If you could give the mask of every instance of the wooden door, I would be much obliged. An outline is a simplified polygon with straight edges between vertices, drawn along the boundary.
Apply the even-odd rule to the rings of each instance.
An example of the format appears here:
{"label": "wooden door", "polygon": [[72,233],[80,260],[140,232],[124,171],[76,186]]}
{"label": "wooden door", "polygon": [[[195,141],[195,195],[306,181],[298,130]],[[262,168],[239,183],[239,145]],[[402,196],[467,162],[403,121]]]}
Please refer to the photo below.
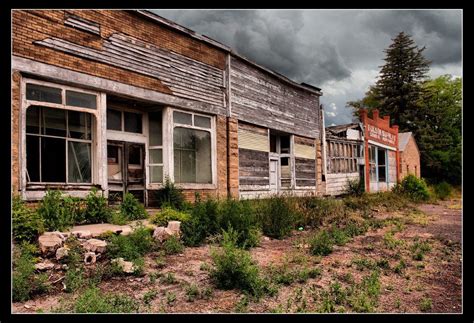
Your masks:
{"label": "wooden door", "polygon": [[278,191],[278,160],[270,160],[270,178],[269,176],[270,182],[270,192],[273,193],[277,193]]}

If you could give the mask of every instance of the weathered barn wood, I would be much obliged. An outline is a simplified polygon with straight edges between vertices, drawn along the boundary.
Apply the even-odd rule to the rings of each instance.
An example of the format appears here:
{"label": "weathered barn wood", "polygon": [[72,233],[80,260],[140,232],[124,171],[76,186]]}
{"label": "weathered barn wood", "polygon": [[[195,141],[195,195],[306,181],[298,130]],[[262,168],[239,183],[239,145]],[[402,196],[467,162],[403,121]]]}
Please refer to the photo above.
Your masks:
{"label": "weathered barn wood", "polygon": [[269,157],[268,152],[254,150],[242,148],[239,148],[239,185],[269,185]]}
{"label": "weathered barn wood", "polygon": [[239,118],[238,119],[267,127],[273,129],[292,133],[312,138],[317,138],[320,132],[319,107],[319,98],[316,94],[293,87],[278,81],[273,77],[238,58],[231,57],[232,116]]}
{"label": "weathered barn wood", "polygon": [[223,71],[211,66],[178,54],[160,48],[123,34],[116,33],[104,41],[102,51],[73,43],[69,41],[53,37],[42,40],[34,43],[53,49],[122,68],[160,79],[176,96],[213,104],[225,106],[224,92],[225,88]]}
{"label": "weathered barn wood", "polygon": [[297,186],[316,186],[316,164],[314,159],[300,158],[295,157],[295,177]]}
{"label": "weathered barn wood", "polygon": [[100,26],[98,23],[78,17],[78,16],[70,14],[67,14],[66,19],[64,23],[65,25],[73,27],[83,31],[84,31],[101,36],[100,35]]}

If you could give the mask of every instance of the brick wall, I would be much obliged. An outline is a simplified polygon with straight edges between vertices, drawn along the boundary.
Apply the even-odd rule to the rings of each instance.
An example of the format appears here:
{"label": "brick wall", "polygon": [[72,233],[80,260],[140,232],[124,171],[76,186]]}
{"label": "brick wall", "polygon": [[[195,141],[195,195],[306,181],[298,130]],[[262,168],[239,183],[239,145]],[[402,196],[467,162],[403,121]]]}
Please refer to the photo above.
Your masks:
{"label": "brick wall", "polygon": [[[402,179],[409,174],[413,174],[420,178],[420,157],[419,152],[413,137],[410,138],[403,152],[400,152],[401,170],[400,175],[401,179]],[[406,169],[408,165],[408,170]]]}
{"label": "brick wall", "polygon": [[18,193],[19,191],[20,182],[19,163],[20,161],[18,157],[20,148],[19,143],[19,114],[21,101],[20,98],[20,92],[21,76],[19,72],[15,71],[12,74],[12,88],[11,97],[12,95],[11,124],[12,135],[11,150],[12,154],[11,167],[12,193]]}
{"label": "brick wall", "polygon": [[228,148],[227,152],[228,162],[228,166],[227,170],[228,174],[228,189],[229,195],[237,199],[239,195],[239,161],[238,138],[238,122],[236,118],[227,118],[227,128]]}

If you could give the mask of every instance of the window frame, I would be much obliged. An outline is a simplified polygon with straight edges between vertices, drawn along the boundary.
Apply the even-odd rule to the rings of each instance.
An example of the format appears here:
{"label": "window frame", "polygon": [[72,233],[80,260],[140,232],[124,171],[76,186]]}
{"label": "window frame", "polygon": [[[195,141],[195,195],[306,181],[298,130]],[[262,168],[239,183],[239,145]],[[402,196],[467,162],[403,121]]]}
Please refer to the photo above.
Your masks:
{"label": "window frame", "polygon": [[[36,199],[42,197],[47,187],[55,187],[57,186],[66,191],[71,189],[80,190],[84,189],[87,190],[94,186],[101,185],[102,173],[99,165],[97,161],[100,154],[99,150],[101,145],[102,134],[98,126],[102,123],[101,113],[103,98],[103,94],[99,92],[84,89],[59,83],[51,82],[30,78],[22,77],[21,82],[20,131],[20,154],[21,158],[20,167],[20,189],[22,193],[22,197],[26,199]],[[91,141],[85,141],[91,144],[91,183],[78,183],[68,182],[66,171],[66,182],[27,182],[26,152],[26,119],[27,109],[32,106],[36,106],[70,111],[82,112],[91,114]],[[61,90],[61,103],[54,103],[27,99],[26,92],[27,88],[27,84],[33,84],[55,88]],[[66,90],[94,95],[96,96],[96,109],[91,108],[72,106],[66,104]],[[77,142],[83,141],[81,139],[57,137],[66,140],[66,142],[72,141]],[[65,168],[68,168],[67,156]],[[66,143],[66,157],[68,147]],[[48,137],[50,135],[42,135],[41,136]]]}
{"label": "window frame", "polygon": [[[174,127],[187,128],[197,130],[206,131],[210,133],[211,145],[211,183],[176,183],[183,189],[217,189],[217,158],[216,127],[216,116],[174,108],[168,108],[166,112],[166,116],[162,119],[164,136],[163,134],[163,157],[165,162],[165,151],[167,151],[167,173],[164,167],[164,179],[166,175],[175,183],[174,172]],[[192,115],[192,125],[189,125],[177,123],[175,125],[173,115],[175,111]],[[194,126],[194,115],[210,118],[210,128],[206,128],[197,126]]]}
{"label": "window frame", "polygon": [[[155,186],[162,186],[166,178],[165,174],[165,170],[166,164],[165,160],[166,153],[164,148],[165,146],[165,141],[167,144],[167,139],[165,135],[165,127],[164,127],[167,109],[163,107],[160,111],[150,111],[146,114],[147,126],[147,133],[146,150],[145,152],[146,156],[145,160],[146,164],[146,174],[147,188],[151,188]],[[150,145],[150,113],[158,113],[161,112],[161,121],[162,139],[161,145]],[[151,173],[150,168],[154,166],[162,166],[162,182],[151,182]],[[162,153],[162,163],[151,163],[151,155],[150,151],[154,149],[161,149]]]}

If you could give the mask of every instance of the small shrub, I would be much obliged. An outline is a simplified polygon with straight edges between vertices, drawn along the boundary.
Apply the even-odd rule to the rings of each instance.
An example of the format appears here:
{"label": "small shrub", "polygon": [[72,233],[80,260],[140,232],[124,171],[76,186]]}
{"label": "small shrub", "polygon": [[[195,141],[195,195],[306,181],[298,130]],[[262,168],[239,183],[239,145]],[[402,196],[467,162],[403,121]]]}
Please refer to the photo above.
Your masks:
{"label": "small shrub", "polygon": [[431,248],[428,242],[424,241],[424,242],[415,241],[413,245],[409,248],[412,252],[412,259],[415,260],[419,261],[423,260],[425,254],[429,252]]}
{"label": "small shrub", "polygon": [[74,303],[74,312],[77,313],[137,313],[139,310],[139,303],[127,295],[111,294],[102,293],[97,287],[91,287],[83,292]]}
{"label": "small shrub", "polygon": [[197,199],[191,212],[189,221],[186,221],[181,224],[182,238],[183,241],[186,246],[199,246],[206,238],[219,232],[218,211],[218,202],[211,199],[204,201]]}
{"label": "small shrub", "polygon": [[257,217],[262,229],[263,233],[268,236],[278,239],[288,236],[295,227],[295,221],[298,217],[296,207],[290,198],[282,196],[273,196],[271,198],[259,201],[257,209]]}
{"label": "small shrub", "polygon": [[347,183],[346,189],[345,192],[347,195],[356,196],[360,196],[364,194],[365,192],[364,182],[360,180],[349,180]]}
{"label": "small shrub", "polygon": [[182,253],[184,249],[184,246],[182,242],[175,236],[170,236],[163,244],[163,249],[167,255],[176,254]]}
{"label": "small shrub", "polygon": [[432,309],[432,300],[429,298],[422,298],[422,299],[420,303],[420,309],[422,312],[426,312]]}
{"label": "small shrub", "polygon": [[155,246],[155,243],[151,234],[150,229],[143,226],[138,226],[133,232],[126,236],[120,235],[114,235],[109,238],[109,243],[107,248],[107,252],[110,258],[114,258],[121,257],[128,261],[132,261],[141,257],[152,250]]}
{"label": "small shrub", "polygon": [[325,256],[331,253],[333,249],[333,246],[334,242],[331,236],[327,231],[323,230],[324,231],[320,231],[314,236],[310,239],[310,250],[313,255],[318,255]]}
{"label": "small shrub", "polygon": [[167,305],[168,303],[169,305],[176,301],[176,294],[173,292],[167,291],[166,294]]}
{"label": "small shrub", "polygon": [[234,311],[237,313],[243,313],[248,312],[249,298],[245,295],[243,295],[237,303],[236,303]]}
{"label": "small shrub", "polygon": [[200,296],[200,292],[197,286],[193,284],[191,284],[185,288],[185,292],[187,297],[187,301],[189,302],[193,302],[194,300]]}
{"label": "small shrub", "polygon": [[37,210],[38,215],[42,218],[44,222],[45,230],[50,231],[63,231],[72,226],[75,221],[73,213],[69,212],[70,208],[65,207],[65,204],[62,195],[61,191],[57,190],[48,190],[46,194],[42,200],[38,209]]}
{"label": "small shrub", "polygon": [[39,235],[40,235],[44,232],[44,228],[43,219],[35,212],[27,207],[20,197],[16,196],[12,200],[12,235],[14,239],[18,242],[26,241],[31,242],[35,241]]}
{"label": "small shrub", "polygon": [[402,258],[399,263],[394,267],[394,272],[397,274],[402,274],[404,269],[406,268],[406,264],[404,260]]}
{"label": "small shrub", "polygon": [[218,210],[218,218],[221,230],[228,231],[231,227],[237,234],[237,240],[236,242],[238,247],[247,248],[254,247],[258,245],[260,237],[256,222],[254,211],[249,201],[247,200],[238,201],[233,199],[228,199],[220,203]]}
{"label": "small shrub", "polygon": [[120,210],[121,212],[127,219],[132,220],[146,219],[148,216],[146,211],[143,205],[138,201],[134,195],[128,192],[124,195],[124,196],[123,200],[120,206]]}
{"label": "small shrub", "polygon": [[213,282],[218,288],[227,289],[239,289],[257,297],[263,294],[265,287],[263,281],[259,276],[259,271],[258,267],[252,260],[249,252],[236,247],[238,236],[236,232],[229,228],[229,231],[223,233],[223,239],[222,248],[218,250],[212,250],[211,255],[214,267],[210,271],[210,277]]}
{"label": "small shrub", "polygon": [[331,222],[332,219],[340,217],[345,214],[344,205],[342,202],[333,198],[319,198],[309,196],[305,197],[298,198],[298,208],[301,212],[302,222],[300,225],[309,226],[314,228],[320,226],[325,222]]}
{"label": "small shrub", "polygon": [[394,191],[403,194],[407,196],[412,200],[416,202],[419,201],[427,201],[430,197],[429,191],[426,183],[424,179],[418,178],[413,174],[409,174],[403,179],[399,185],[395,186]]}
{"label": "small shrub", "polygon": [[355,265],[356,267],[356,269],[361,271],[365,269],[366,268],[371,270],[375,268],[376,266],[376,264],[371,260],[367,258],[354,258],[351,263]]}
{"label": "small shrub", "polygon": [[119,225],[123,225],[127,224],[128,220],[127,216],[124,214],[119,210],[111,210],[109,216],[108,222],[112,224]]}
{"label": "small shrub", "polygon": [[160,282],[162,283],[169,284],[173,284],[177,283],[177,281],[174,274],[170,272],[169,271],[166,275],[161,277]]}
{"label": "small shrub", "polygon": [[330,233],[335,244],[341,246],[347,243],[349,240],[350,239],[345,230],[342,230],[334,226],[333,227],[330,231]]}
{"label": "small shrub", "polygon": [[453,189],[451,185],[448,183],[444,181],[440,183],[439,183],[434,186],[434,191],[436,195],[436,197],[442,200],[445,200],[451,197]]}
{"label": "small shrub", "polygon": [[158,293],[156,290],[153,290],[146,292],[143,297],[143,302],[147,305],[149,305],[153,299],[155,299]]}
{"label": "small shrub", "polygon": [[16,245],[13,260],[13,264],[12,295],[13,301],[26,301],[36,294],[40,294],[48,291],[50,286],[48,282],[47,275],[43,273],[43,274],[36,275],[34,266],[35,262],[34,251],[35,253],[35,246],[27,243],[22,243],[18,248]]}
{"label": "small shrub", "polygon": [[383,240],[386,247],[392,250],[403,244],[403,241],[395,238],[393,234],[394,233],[388,232],[384,235]]}
{"label": "small shrub", "polygon": [[108,206],[108,202],[105,197],[98,193],[98,190],[94,187],[91,191],[87,196],[85,201],[86,207],[84,213],[84,222],[92,224],[95,223],[103,223],[108,221],[111,215],[111,211]]}
{"label": "small shrub", "polygon": [[172,183],[168,175],[165,179],[165,183],[161,189],[157,191],[157,195],[156,198],[160,207],[167,206],[178,210],[182,210],[186,209],[186,204],[184,195],[181,189],[176,186],[173,182]]}
{"label": "small shrub", "polygon": [[167,225],[169,221],[177,221],[184,222],[189,221],[190,217],[189,213],[176,210],[170,207],[165,207],[159,212],[150,218],[150,222],[157,225],[158,226],[165,226]]}
{"label": "small shrub", "polygon": [[85,278],[84,273],[82,267],[76,267],[69,265],[69,268],[66,273],[65,276],[64,280],[65,290],[67,293],[71,293],[77,290],[83,286],[85,282]]}

